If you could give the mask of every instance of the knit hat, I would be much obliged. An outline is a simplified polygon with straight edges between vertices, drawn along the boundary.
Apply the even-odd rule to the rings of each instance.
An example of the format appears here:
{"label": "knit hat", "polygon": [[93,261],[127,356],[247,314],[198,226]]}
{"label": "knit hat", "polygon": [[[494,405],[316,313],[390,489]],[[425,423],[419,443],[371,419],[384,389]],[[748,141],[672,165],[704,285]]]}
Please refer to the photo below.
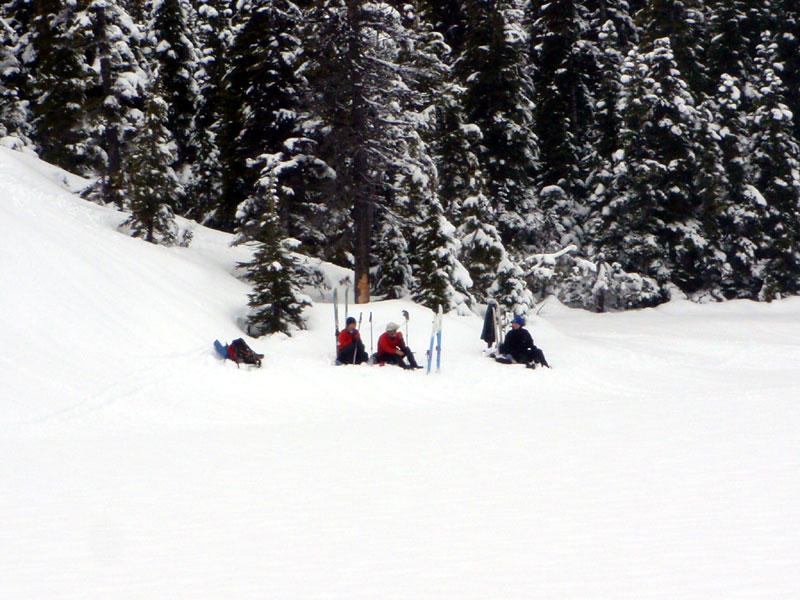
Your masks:
{"label": "knit hat", "polygon": [[525,326],[525,321],[523,317],[518,315],[516,316],[515,316],[512,322],[517,324],[521,326]]}
{"label": "knit hat", "polygon": [[354,324],[357,323],[356,318],[351,316],[346,318],[346,325],[348,325],[352,323]]}
{"label": "knit hat", "polygon": [[386,327],[386,331],[396,331],[399,329],[399,325],[393,322],[389,322]]}

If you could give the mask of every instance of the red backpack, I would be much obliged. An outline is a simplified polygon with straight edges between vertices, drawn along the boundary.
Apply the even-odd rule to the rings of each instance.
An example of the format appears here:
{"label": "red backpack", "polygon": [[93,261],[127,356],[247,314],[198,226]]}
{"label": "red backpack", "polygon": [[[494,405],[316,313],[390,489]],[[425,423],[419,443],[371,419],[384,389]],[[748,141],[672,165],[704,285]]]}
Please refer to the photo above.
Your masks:
{"label": "red backpack", "polygon": [[246,343],[241,337],[233,341],[227,348],[228,355],[236,363],[254,364],[259,367],[261,366],[264,355],[255,353]]}

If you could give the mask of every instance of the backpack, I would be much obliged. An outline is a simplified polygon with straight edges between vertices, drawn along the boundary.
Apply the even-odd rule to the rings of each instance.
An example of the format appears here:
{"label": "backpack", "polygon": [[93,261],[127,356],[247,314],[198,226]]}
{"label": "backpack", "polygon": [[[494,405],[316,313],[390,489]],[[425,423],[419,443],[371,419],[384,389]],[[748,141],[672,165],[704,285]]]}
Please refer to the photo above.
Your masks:
{"label": "backpack", "polygon": [[246,343],[241,337],[233,341],[227,348],[228,355],[238,365],[239,363],[252,364],[257,365],[259,368],[264,355],[255,353]]}

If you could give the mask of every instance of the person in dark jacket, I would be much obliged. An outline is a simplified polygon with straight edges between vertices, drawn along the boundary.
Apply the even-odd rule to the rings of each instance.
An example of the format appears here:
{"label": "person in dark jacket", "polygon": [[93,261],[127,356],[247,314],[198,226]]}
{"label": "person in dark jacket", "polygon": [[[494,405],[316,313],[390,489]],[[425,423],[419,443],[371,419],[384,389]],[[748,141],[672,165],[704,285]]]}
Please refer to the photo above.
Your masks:
{"label": "person in dark jacket", "polygon": [[[412,369],[423,368],[416,363],[413,352],[407,347],[397,324],[390,322],[387,326],[385,332],[378,338],[378,351],[375,358],[376,362],[382,365],[387,363],[397,365],[405,369]],[[408,365],[404,360],[408,359]]]}
{"label": "person in dark jacket", "polygon": [[500,344],[498,350],[501,355],[510,356],[516,363],[523,363],[534,368],[537,363],[546,367],[549,367],[542,350],[535,346],[531,334],[524,328],[525,320],[520,316],[516,316],[512,322],[512,328],[506,335],[503,343]]}
{"label": "person in dark jacket", "polygon": [[356,329],[357,323],[355,317],[348,317],[346,320],[346,327],[340,331],[337,341],[337,362],[344,364],[360,364],[368,360],[368,355],[362,342],[360,336],[360,332]]}

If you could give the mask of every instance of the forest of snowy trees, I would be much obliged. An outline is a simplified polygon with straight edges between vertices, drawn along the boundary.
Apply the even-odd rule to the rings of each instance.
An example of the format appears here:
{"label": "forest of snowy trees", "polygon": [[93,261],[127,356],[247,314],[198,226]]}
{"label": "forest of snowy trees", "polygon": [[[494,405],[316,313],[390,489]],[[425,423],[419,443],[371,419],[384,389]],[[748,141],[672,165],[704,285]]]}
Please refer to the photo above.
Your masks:
{"label": "forest of snowy trees", "polygon": [[518,314],[549,293],[571,306],[607,310],[654,305],[679,292],[697,301],[742,298],[769,300],[800,293],[800,4],[795,0],[291,0],[0,0],[0,144],[31,148],[45,160],[96,181],[83,196],[132,212],[124,226],[133,234],[158,243],[182,243],[175,214],[234,234],[257,249],[245,272],[254,283],[254,323],[269,332],[301,321],[297,283],[307,276],[292,258],[294,251],[354,268],[357,301],[409,295],[426,305],[451,309],[495,298]]}

